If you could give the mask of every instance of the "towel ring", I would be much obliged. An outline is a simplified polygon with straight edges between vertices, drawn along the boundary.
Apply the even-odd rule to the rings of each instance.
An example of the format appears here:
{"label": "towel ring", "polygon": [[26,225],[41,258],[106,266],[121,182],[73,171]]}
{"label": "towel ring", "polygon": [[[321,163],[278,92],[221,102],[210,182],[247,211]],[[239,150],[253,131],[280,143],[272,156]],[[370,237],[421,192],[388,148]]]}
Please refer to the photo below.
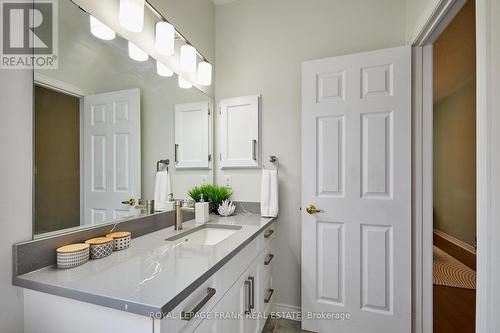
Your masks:
{"label": "towel ring", "polygon": [[160,170],[160,166],[162,163],[165,167],[166,165],[166,171],[170,170],[169,169],[169,161],[170,163],[169,159],[164,159],[166,160],[161,160],[157,161],[157,172],[161,171]]}
{"label": "towel ring", "polygon": [[[275,168],[278,173],[279,167],[279,161],[277,157],[273,155],[272,155],[270,156],[269,157],[269,162],[273,165],[274,165]],[[265,165],[263,165],[263,168],[266,169]]]}

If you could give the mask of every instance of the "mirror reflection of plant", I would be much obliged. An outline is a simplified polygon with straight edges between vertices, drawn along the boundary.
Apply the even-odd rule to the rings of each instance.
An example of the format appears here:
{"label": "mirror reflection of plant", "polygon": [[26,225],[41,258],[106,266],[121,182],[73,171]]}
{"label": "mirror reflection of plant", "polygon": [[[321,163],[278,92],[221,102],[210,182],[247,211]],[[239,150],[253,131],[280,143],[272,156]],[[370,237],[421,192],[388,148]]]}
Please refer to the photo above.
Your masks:
{"label": "mirror reflection of plant", "polygon": [[208,184],[197,187],[199,186],[193,188],[188,191],[188,195],[196,202],[199,202],[202,194],[205,201],[209,201],[213,203],[216,207],[221,204],[225,200],[230,198],[232,194],[232,189],[222,186]]}

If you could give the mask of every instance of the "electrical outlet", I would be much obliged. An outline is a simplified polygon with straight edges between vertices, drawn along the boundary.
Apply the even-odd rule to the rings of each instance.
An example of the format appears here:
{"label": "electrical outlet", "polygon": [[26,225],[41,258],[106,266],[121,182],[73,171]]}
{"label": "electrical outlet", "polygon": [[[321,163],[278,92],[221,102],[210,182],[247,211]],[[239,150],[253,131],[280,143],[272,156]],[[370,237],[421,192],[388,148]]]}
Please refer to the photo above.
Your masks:
{"label": "electrical outlet", "polygon": [[201,185],[204,185],[208,184],[208,176],[206,175],[201,175],[200,178]]}
{"label": "electrical outlet", "polygon": [[224,183],[225,187],[230,188],[232,188],[232,176],[228,175],[225,175],[224,178]]}

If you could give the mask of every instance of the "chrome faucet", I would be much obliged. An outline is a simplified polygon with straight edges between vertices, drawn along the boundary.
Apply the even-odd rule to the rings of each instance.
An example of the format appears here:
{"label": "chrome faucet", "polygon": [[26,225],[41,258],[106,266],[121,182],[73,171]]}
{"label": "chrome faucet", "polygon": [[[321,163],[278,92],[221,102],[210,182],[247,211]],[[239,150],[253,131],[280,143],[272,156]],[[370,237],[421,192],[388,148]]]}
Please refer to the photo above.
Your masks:
{"label": "chrome faucet", "polygon": [[182,205],[182,201],[177,199],[176,204],[176,218],[175,223],[174,230],[182,230],[182,225],[184,220],[183,213],[184,212],[195,212],[194,207],[183,207]]}

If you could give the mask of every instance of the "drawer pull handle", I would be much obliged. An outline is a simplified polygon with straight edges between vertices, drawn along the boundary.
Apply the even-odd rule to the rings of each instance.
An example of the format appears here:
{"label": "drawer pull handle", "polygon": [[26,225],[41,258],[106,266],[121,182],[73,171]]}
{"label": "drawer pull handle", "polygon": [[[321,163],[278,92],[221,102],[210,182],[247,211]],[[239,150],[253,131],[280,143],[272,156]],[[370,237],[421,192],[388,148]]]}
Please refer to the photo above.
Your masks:
{"label": "drawer pull handle", "polygon": [[250,303],[250,307],[249,305],[250,310],[253,310],[255,307],[255,299],[254,301],[255,295],[255,284],[254,277],[252,276],[247,279],[250,281],[251,285],[251,291],[250,296],[251,294]]}
{"label": "drawer pull handle", "polygon": [[264,262],[264,266],[265,264],[266,266],[270,264],[274,257],[274,255],[272,254],[268,254]]}
{"label": "drawer pull handle", "polygon": [[266,304],[270,302],[271,299],[274,292],[274,289],[269,289],[267,296],[264,300],[264,304],[265,302]]}
{"label": "drawer pull handle", "polygon": [[251,312],[250,299],[251,301],[251,289],[250,282],[251,281],[247,280],[243,283],[248,287],[247,300],[247,309],[245,310],[245,314],[250,314]]}
{"label": "drawer pull handle", "polygon": [[274,232],[275,231],[271,229],[271,230],[266,231],[264,235],[264,239],[265,237],[266,239],[270,237]]}
{"label": "drawer pull handle", "polygon": [[182,311],[181,316],[182,320],[190,321],[203,307],[216,293],[216,289],[212,288],[208,287],[210,288],[207,288],[207,295],[194,307],[192,311],[188,312],[184,311]]}

